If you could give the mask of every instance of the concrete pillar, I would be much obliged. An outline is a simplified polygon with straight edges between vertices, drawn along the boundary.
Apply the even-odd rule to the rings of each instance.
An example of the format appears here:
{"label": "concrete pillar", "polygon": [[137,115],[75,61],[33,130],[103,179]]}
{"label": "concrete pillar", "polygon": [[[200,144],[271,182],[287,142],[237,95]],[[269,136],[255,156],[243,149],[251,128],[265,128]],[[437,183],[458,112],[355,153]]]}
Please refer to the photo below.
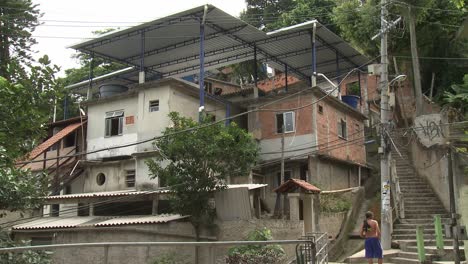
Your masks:
{"label": "concrete pillar", "polygon": [[319,230],[319,199],[318,194],[305,193],[304,196],[303,204],[304,220],[304,234],[306,234],[312,232],[318,232]]}
{"label": "concrete pillar", "polygon": [[295,221],[299,221],[300,219],[299,210],[299,206],[300,194],[298,193],[288,193],[289,200],[290,216],[290,220]]}
{"label": "concrete pillar", "polygon": [[155,196],[153,199],[152,204],[152,215],[157,215],[158,213],[159,197]]}
{"label": "concrete pillar", "polygon": [[89,216],[94,216],[94,212],[95,208],[94,207],[94,203],[89,203]]}

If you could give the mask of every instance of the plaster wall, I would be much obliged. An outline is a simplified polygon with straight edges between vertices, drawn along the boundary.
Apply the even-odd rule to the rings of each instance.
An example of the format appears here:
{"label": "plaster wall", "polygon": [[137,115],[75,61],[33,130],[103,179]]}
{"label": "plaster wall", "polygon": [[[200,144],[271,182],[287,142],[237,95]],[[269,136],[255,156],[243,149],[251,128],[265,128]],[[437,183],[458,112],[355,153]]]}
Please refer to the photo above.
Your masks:
{"label": "plaster wall", "polygon": [[[113,191],[129,189],[134,189],[126,186],[125,178],[127,170],[135,170],[135,164],[134,160],[123,161],[109,162],[98,165],[89,166],[87,170],[87,174],[85,180],[83,192],[94,192]],[[105,182],[101,185],[97,185],[97,175],[101,173],[105,174]]]}
{"label": "plaster wall", "polygon": [[[136,95],[132,95],[127,98],[123,98],[118,100],[107,101],[97,104],[89,105],[88,110],[87,145],[87,150],[90,151],[136,142],[138,140],[136,124],[127,124],[126,117],[137,116],[138,112],[137,105],[138,101]],[[105,136],[105,113],[116,110],[124,110],[124,121],[122,135],[109,137]],[[124,155],[130,155],[137,150],[137,146],[129,146],[131,147],[119,148],[87,155],[87,160],[92,160],[106,157]]]}
{"label": "plaster wall", "polygon": [[[314,184],[318,185],[321,190],[333,190],[350,188],[359,186],[359,172],[357,166],[347,165],[342,164],[338,162],[334,161],[323,160],[316,157],[309,158],[310,182]],[[361,168],[361,178],[363,175],[367,170]]]}

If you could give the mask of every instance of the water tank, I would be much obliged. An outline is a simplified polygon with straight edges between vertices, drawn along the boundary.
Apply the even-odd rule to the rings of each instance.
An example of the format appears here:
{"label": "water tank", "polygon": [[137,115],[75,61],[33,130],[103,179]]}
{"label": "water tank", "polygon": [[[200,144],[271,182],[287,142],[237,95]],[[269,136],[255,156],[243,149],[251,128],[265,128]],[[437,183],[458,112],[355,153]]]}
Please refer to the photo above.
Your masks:
{"label": "water tank", "polygon": [[99,87],[99,93],[101,98],[112,96],[128,91],[128,87],[124,85],[116,84],[104,84]]}

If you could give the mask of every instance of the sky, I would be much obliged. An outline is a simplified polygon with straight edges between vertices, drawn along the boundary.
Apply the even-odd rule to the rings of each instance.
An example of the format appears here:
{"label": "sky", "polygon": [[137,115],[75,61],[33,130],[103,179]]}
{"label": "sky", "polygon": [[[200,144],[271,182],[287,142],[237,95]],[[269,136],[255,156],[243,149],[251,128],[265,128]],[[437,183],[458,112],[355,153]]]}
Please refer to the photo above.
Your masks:
{"label": "sky", "polygon": [[245,0],[175,0],[171,1],[153,0],[82,0],[78,1],[58,0],[33,0],[33,4],[38,4],[39,8],[43,15],[40,19],[41,25],[37,27],[33,34],[38,43],[34,48],[37,52],[34,57],[38,58],[45,54],[47,54],[53,63],[61,67],[62,71],[60,75],[63,75],[63,70],[69,68],[78,67],[78,63],[71,57],[75,52],[67,47],[93,36],[92,31],[120,27],[122,29],[142,23],[150,21],[182,11],[209,3],[234,16],[239,16],[240,12],[246,7]]}

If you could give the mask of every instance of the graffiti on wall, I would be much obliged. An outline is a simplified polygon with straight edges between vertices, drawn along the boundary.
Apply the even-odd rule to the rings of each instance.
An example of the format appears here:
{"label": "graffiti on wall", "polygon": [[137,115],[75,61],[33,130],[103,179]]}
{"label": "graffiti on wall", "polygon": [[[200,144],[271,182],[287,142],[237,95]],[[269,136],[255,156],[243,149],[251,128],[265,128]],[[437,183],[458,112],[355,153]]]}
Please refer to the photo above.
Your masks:
{"label": "graffiti on wall", "polygon": [[444,124],[443,119],[441,114],[431,114],[427,115],[424,115],[416,117],[414,130],[418,136],[419,140],[424,146],[429,147],[436,145],[442,145],[446,144],[447,140],[447,131],[446,133],[447,128]]}

